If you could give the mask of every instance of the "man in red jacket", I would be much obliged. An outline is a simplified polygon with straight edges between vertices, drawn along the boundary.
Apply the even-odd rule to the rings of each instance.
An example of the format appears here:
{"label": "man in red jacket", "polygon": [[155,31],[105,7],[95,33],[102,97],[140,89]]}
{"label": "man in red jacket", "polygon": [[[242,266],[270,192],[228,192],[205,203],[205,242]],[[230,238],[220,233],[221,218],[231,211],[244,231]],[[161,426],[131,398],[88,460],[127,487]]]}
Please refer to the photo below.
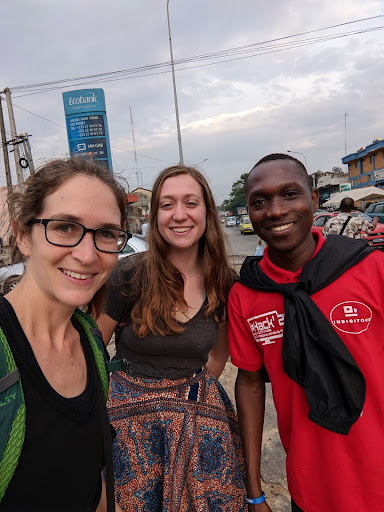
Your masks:
{"label": "man in red jacket", "polygon": [[261,488],[260,465],[265,389],[260,369],[265,366],[271,381],[281,440],[287,455],[287,480],[292,499],[292,510],[299,512],[365,512],[383,509],[384,449],[384,349],[382,340],[384,297],[381,291],[384,281],[384,255],[379,251],[372,251],[364,240],[353,240],[346,237],[331,236],[326,240],[320,235],[311,231],[313,214],[318,205],[318,191],[313,189],[305,168],[299,161],[288,155],[274,154],[261,159],[249,173],[245,187],[249,215],[255,231],[268,245],[262,258],[250,257],[243,264],[239,281],[231,290],[228,306],[231,361],[240,369],[236,384],[236,399],[247,471],[247,493],[250,512],[271,512]]}

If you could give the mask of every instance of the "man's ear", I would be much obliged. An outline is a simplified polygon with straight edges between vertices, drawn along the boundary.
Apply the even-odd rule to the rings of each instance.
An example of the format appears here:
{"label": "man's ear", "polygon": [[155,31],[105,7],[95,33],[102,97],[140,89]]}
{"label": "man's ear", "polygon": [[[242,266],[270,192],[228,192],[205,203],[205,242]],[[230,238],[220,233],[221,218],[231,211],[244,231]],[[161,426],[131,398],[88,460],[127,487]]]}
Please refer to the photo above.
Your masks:
{"label": "man's ear", "polygon": [[312,191],[312,196],[313,212],[315,212],[319,207],[319,191],[317,188],[313,188]]}

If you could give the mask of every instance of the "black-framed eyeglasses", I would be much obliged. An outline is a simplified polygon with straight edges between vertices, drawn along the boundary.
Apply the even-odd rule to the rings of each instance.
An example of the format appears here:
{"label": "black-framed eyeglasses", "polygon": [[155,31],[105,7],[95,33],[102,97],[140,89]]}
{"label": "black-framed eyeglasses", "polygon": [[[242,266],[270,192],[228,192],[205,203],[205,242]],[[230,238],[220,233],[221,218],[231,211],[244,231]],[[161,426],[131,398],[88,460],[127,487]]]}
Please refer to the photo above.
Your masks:
{"label": "black-framed eyeglasses", "polygon": [[42,224],[45,229],[45,235],[47,242],[53,245],[63,247],[74,247],[79,244],[87,232],[92,233],[95,246],[98,251],[108,253],[118,253],[123,250],[127,242],[132,236],[129,232],[113,228],[102,227],[94,229],[86,227],[79,223],[67,220],[59,219],[39,219],[35,218],[30,220],[30,224]]}

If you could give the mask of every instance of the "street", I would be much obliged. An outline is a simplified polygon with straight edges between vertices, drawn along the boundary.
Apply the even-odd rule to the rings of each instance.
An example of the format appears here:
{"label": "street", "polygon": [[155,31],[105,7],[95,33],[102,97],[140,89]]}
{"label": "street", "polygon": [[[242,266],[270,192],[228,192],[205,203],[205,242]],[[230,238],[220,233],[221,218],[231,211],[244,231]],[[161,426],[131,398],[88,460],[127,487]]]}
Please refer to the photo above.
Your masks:
{"label": "street", "polygon": [[250,256],[254,255],[255,251],[259,238],[255,233],[249,234],[244,235],[240,233],[240,228],[236,226],[230,227],[226,227],[223,225],[224,232],[227,237],[232,249],[233,254],[239,255]]}
{"label": "street", "polygon": [[[271,384],[266,384],[266,405],[263,437],[262,458],[262,468],[261,472],[263,483],[263,488],[266,494],[270,506],[273,512],[290,512],[291,508],[290,501],[290,496],[287,489],[287,485],[285,467],[285,453],[281,444],[277,427],[276,413],[272,397]],[[225,227],[223,224],[223,230],[229,243],[231,250],[235,269],[239,272],[242,263],[246,256],[253,256],[258,242],[260,238],[255,234],[241,235],[239,227]],[[232,364],[228,363],[220,379],[231,399],[234,403],[234,385],[237,373],[237,369]]]}

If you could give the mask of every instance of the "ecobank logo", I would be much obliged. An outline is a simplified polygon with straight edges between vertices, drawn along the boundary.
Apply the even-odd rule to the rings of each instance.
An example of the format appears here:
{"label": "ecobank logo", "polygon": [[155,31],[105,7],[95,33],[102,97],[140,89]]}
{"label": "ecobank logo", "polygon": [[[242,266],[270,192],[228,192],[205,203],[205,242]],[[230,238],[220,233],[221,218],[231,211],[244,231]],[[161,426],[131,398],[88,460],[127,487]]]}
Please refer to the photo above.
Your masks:
{"label": "ecobank logo", "polygon": [[355,301],[348,301],[336,305],[332,310],[330,314],[330,319],[333,326],[342,332],[353,334],[359,334],[367,330],[372,318],[372,311],[368,306],[363,303]]}
{"label": "ecobank logo", "polygon": [[95,93],[91,91],[87,92],[86,92],[84,96],[82,95],[75,97],[69,97],[68,101],[68,105],[72,106],[75,105],[88,104],[93,103],[97,103],[97,97]]}

